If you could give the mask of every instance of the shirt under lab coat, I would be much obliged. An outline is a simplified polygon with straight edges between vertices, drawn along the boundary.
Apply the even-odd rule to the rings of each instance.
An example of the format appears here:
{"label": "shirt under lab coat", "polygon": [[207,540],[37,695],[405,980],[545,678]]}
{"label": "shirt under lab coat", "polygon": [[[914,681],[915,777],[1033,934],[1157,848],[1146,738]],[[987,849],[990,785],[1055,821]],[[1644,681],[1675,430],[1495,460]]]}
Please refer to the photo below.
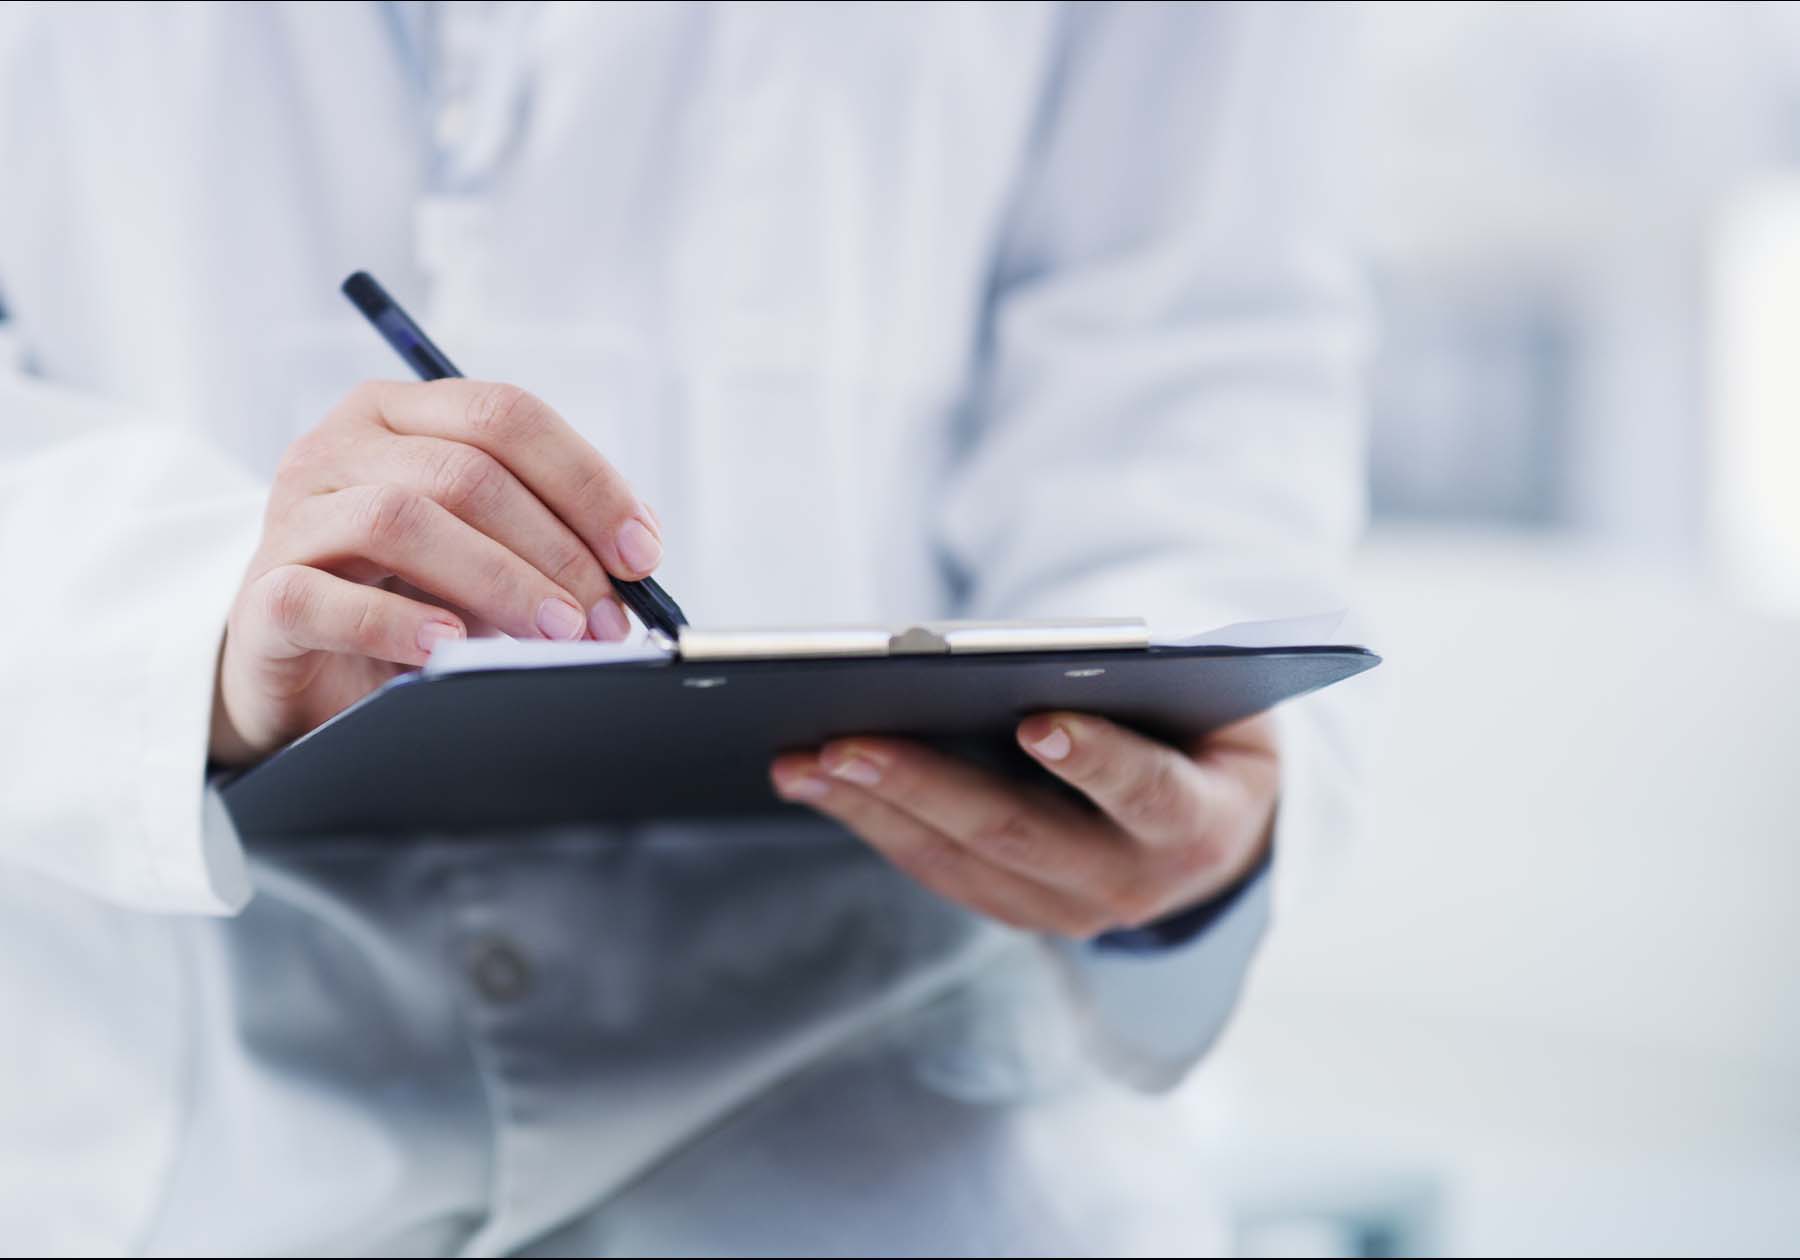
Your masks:
{"label": "shirt under lab coat", "polygon": [[[1358,294],[1325,236],[1321,96],[1335,27],[1294,7],[457,5],[6,6],[0,13],[0,575],[0,1240],[8,1252],[988,1251],[1198,1249],[1209,1245],[1171,1111],[1116,1087],[1170,1087],[1218,1035],[1264,927],[1268,889],[1257,887],[1196,942],[1150,958],[1008,933],[932,897],[825,824],[563,829],[462,839],[414,835],[244,848],[204,779],[211,686],[224,616],[256,540],[264,491],[281,452],[358,379],[400,373],[334,288],[356,267],[381,275],[470,374],[527,384],[623,469],[666,527],[662,579],[704,623],[905,621],[927,615],[1135,615],[1189,627],[1326,606],[1358,518]],[[1277,877],[1340,833],[1329,704],[1291,707]]]}

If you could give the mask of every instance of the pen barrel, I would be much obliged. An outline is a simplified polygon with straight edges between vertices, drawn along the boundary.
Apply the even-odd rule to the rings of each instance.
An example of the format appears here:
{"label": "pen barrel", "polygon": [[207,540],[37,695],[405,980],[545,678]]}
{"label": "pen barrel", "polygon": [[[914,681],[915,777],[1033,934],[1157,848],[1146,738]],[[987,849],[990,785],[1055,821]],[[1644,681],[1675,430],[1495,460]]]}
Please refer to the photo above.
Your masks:
{"label": "pen barrel", "polygon": [[460,370],[373,276],[359,270],[344,281],[340,289],[403,360],[407,362],[421,379],[428,381],[463,376]]}

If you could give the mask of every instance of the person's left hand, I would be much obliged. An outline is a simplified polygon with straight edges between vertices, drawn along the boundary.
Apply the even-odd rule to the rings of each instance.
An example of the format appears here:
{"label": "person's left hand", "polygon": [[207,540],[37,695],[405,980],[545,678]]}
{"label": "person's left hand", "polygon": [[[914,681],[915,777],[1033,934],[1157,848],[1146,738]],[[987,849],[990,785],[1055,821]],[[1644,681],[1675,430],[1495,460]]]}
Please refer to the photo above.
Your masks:
{"label": "person's left hand", "polygon": [[1030,717],[1016,729],[1019,742],[1039,763],[1086,795],[1098,811],[1042,786],[1017,783],[906,740],[862,736],[833,742],[815,753],[784,754],[770,768],[776,789],[783,798],[812,807],[844,824],[902,870],[943,897],[1018,928],[1085,939],[1119,927],[1138,927],[1202,902],[1232,886],[1254,867],[1269,843],[1281,775],[1272,719],[1265,715],[1226,727],[1186,750],[1168,746],[1094,716],[1053,712]]}

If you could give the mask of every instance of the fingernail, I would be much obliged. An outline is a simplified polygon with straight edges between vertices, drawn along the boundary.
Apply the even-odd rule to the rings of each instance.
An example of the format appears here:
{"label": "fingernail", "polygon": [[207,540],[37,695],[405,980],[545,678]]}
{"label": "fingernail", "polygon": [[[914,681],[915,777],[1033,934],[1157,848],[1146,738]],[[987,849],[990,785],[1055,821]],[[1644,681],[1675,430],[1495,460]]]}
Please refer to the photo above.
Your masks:
{"label": "fingernail", "polygon": [[1068,756],[1072,747],[1070,736],[1061,726],[1054,726],[1048,735],[1030,745],[1039,756],[1052,761],[1060,761]]}
{"label": "fingernail", "polygon": [[778,780],[778,789],[781,795],[788,798],[815,800],[823,797],[830,791],[830,785],[822,779],[809,775],[804,775],[798,777]]}
{"label": "fingernail", "polygon": [[624,609],[613,599],[603,599],[594,605],[589,617],[589,626],[596,638],[605,641],[619,641],[627,637],[630,632],[630,625]]}
{"label": "fingernail", "polygon": [[870,787],[877,785],[881,781],[882,773],[881,768],[871,760],[862,756],[852,755],[828,767],[830,773],[835,777],[861,786]]}
{"label": "fingernail", "polygon": [[662,545],[653,532],[640,520],[634,518],[627,521],[618,533],[616,541],[621,560],[635,572],[647,573],[655,568],[662,556]]}
{"label": "fingernail", "polygon": [[587,625],[587,619],[579,608],[559,598],[551,597],[541,602],[536,615],[536,627],[545,638],[555,640],[573,640],[581,637]]}
{"label": "fingernail", "polygon": [[454,624],[438,621],[430,621],[423,624],[417,632],[416,641],[421,651],[430,654],[439,643],[464,638],[462,627]]}

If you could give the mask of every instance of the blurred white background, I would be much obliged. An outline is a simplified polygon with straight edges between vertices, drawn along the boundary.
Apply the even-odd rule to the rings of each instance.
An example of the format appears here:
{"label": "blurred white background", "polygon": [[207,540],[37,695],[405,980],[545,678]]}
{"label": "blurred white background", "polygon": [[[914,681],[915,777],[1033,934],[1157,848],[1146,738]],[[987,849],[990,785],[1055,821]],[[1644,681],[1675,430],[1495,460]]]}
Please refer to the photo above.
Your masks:
{"label": "blurred white background", "polygon": [[1393,4],[1368,4],[1354,53],[1358,221],[1386,324],[1376,378],[1372,477],[1378,522],[1361,564],[1369,636],[1389,662],[1362,685],[1383,713],[1368,834],[1335,890],[1283,920],[1220,1056],[1185,1098],[1208,1137],[1245,1254],[1792,1254],[1800,1249],[1800,777],[1789,763],[1800,745],[1800,7],[1783,4]]}

